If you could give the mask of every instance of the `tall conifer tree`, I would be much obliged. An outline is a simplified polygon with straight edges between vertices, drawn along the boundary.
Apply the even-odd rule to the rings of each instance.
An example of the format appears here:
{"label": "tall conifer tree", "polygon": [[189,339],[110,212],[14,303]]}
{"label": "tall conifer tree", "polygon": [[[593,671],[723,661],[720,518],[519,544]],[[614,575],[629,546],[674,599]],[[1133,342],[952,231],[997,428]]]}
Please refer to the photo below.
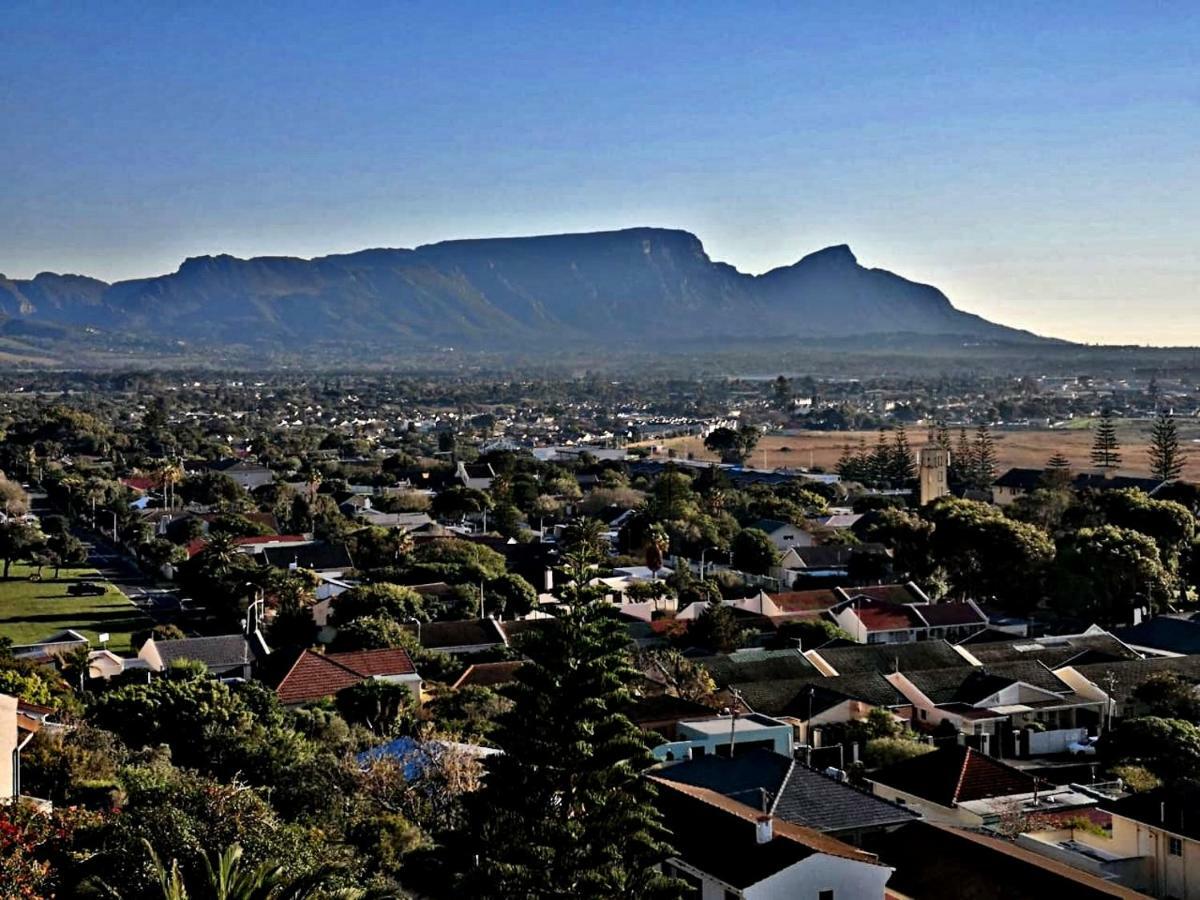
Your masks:
{"label": "tall conifer tree", "polygon": [[1091,459],[1094,465],[1103,470],[1109,470],[1119,468],[1121,461],[1120,446],[1118,441],[1113,413],[1110,408],[1104,408],[1096,428],[1091,454]]}
{"label": "tall conifer tree", "polygon": [[1159,414],[1153,428],[1149,452],[1152,474],[1162,481],[1176,480],[1183,471],[1184,461],[1176,424],[1173,415],[1166,410]]}
{"label": "tall conifer tree", "polygon": [[596,556],[579,550],[566,554],[566,567],[571,579],[562,596],[567,609],[522,643],[527,660],[519,669],[513,687],[513,707],[501,719],[496,741],[505,753],[490,758],[484,789],[475,797],[473,855],[463,867],[460,895],[482,898],[661,898],[678,898],[683,884],[662,874],[657,867],[670,853],[665,831],[653,803],[653,786],[639,773],[653,762],[643,733],[624,715],[636,677],[627,633],[599,591],[589,585]]}

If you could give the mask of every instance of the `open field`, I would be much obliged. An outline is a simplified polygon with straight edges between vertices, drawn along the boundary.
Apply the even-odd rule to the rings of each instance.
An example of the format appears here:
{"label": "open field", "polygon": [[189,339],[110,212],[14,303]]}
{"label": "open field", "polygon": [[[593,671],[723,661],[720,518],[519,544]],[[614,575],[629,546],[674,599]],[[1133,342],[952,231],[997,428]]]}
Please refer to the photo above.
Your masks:
{"label": "open field", "polygon": [[[1090,451],[1093,437],[1089,422],[1081,420],[1068,427],[1057,429],[992,429],[1000,473],[1010,467],[1041,468],[1055,452],[1061,452],[1078,472],[1090,469]],[[768,468],[817,466],[832,471],[846,444],[856,446],[862,438],[872,447],[878,439],[878,432],[838,432],[796,431],[768,435],[761,440],[748,464]],[[1145,475],[1149,473],[1148,451],[1151,422],[1122,420],[1118,426],[1123,464],[1120,471],[1124,474]],[[1200,423],[1182,419],[1179,423],[1180,438],[1187,461],[1182,477],[1200,481],[1200,442]],[[671,448],[682,458],[692,453],[695,459],[716,459],[696,436],[654,442],[664,457]],[[926,428],[914,426],[907,431],[914,450],[925,444]],[[958,432],[952,431],[952,441],[957,442]]]}
{"label": "open field", "polygon": [[53,579],[54,570],[48,567],[43,569],[43,582],[28,581],[28,576],[35,571],[32,567],[14,564],[11,568],[9,581],[0,581],[0,637],[7,637],[17,644],[36,642],[62,629],[73,628],[95,641],[99,632],[108,632],[111,636],[107,646],[117,652],[129,652],[131,632],[151,627],[152,622],[111,584],[105,584],[106,592],[103,596],[74,597],[67,594],[67,587],[78,579],[104,583],[94,568],[63,568],[57,581]]}

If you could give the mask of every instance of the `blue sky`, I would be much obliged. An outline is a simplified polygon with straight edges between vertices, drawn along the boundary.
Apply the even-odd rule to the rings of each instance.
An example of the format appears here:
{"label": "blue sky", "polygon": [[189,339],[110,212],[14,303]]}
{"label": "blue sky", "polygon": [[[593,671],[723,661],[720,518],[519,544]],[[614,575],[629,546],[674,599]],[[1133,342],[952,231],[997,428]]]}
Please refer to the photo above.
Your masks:
{"label": "blue sky", "polygon": [[316,255],[371,246],[411,246],[447,238],[659,225],[693,230],[713,256],[752,273],[790,263],[820,246],[849,242],[862,263],[940,285],[957,305],[1000,321],[1079,340],[1200,345],[1200,4],[587,3],[214,4],[7,4],[0,84],[0,272],[23,278],[42,270],[80,272],[113,279],[173,271],[184,257],[207,253]]}

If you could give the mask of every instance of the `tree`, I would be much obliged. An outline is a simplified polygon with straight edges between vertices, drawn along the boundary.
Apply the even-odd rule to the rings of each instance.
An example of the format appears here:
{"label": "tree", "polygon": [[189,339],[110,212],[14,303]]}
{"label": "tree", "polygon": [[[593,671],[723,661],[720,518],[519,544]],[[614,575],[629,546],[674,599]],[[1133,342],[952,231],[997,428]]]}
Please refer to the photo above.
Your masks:
{"label": "tree", "polygon": [[570,522],[564,530],[561,542],[564,551],[568,553],[581,553],[590,558],[601,559],[607,555],[608,541],[605,535],[606,528],[603,523],[593,517],[579,517]]}
{"label": "tree", "polygon": [[688,641],[694,645],[707,648],[718,653],[730,653],[742,646],[746,631],[741,627],[733,610],[722,603],[715,602],[709,604],[688,630]]}
{"label": "tree", "polygon": [[746,425],[736,430],[723,426],[712,430],[704,439],[704,446],[711,452],[718,453],[724,462],[742,463],[752,453],[760,437],[760,430]]}
{"label": "tree", "polygon": [[340,691],[336,697],[336,706],[346,720],[352,724],[362,724],[377,734],[384,735],[392,733],[402,716],[412,708],[413,694],[407,685],[370,678]]}
{"label": "tree", "polygon": [[1110,765],[1117,763],[1142,765],[1158,776],[1169,782],[1181,778],[1195,778],[1200,775],[1200,727],[1186,721],[1149,716],[1124,720],[1119,727],[1103,735],[1099,743],[1099,752]]}
{"label": "tree", "polygon": [[1144,604],[1154,607],[1155,602],[1169,598],[1172,587],[1171,579],[1160,560],[1157,546],[1149,537],[1127,528],[1107,525],[1095,528],[1082,528],[1060,540],[1055,566],[1056,592],[1065,609],[1077,615],[1094,617],[1100,623],[1115,624],[1129,622],[1133,607]]}
{"label": "tree", "polygon": [[951,467],[950,476],[952,481],[963,484],[972,485],[977,481],[974,466],[974,455],[965,427],[960,427],[955,451],[951,456]]}
{"label": "tree", "polygon": [[521,575],[507,573],[485,583],[485,598],[493,607],[496,613],[511,617],[521,617],[531,612],[537,604],[538,594],[532,585]]}
{"label": "tree", "polygon": [[768,535],[760,529],[748,528],[740,531],[734,536],[731,547],[734,567],[745,572],[758,575],[765,575],[778,562],[778,554]]}
{"label": "tree", "polygon": [[880,510],[867,526],[863,535],[865,540],[884,544],[893,551],[893,561],[898,573],[906,573],[911,580],[922,581],[931,573],[934,566],[931,556],[931,545],[934,528],[933,524],[916,513],[905,509],[890,508]]}
{"label": "tree", "polygon": [[1165,411],[1160,413],[1153,427],[1149,452],[1152,474],[1161,481],[1174,481],[1181,475],[1184,465],[1184,458],[1174,417],[1170,412]]}
{"label": "tree", "polygon": [[655,680],[661,681],[669,695],[692,701],[711,705],[716,689],[714,681],[706,668],[673,649],[644,650],[640,655],[639,667]]}
{"label": "tree", "polygon": [[0,557],[3,561],[3,579],[9,579],[11,562],[30,558],[43,543],[43,536],[36,526],[13,519],[0,523]]}
{"label": "tree", "polygon": [[1094,465],[1103,470],[1111,470],[1120,467],[1121,460],[1114,416],[1112,409],[1106,407],[1102,412],[1095,431],[1091,453],[1091,459]]}
{"label": "tree", "polygon": [[1145,709],[1148,715],[1170,719],[1179,719],[1200,725],[1200,699],[1197,695],[1194,685],[1171,672],[1160,672],[1152,675],[1136,687],[1133,692],[1133,698],[1141,708]]}
{"label": "tree", "polygon": [[912,480],[915,476],[915,461],[903,423],[898,423],[896,427],[890,463],[890,481],[897,486],[903,486]]}
{"label": "tree", "polygon": [[649,528],[647,532],[646,544],[644,550],[646,564],[657,579],[657,573],[663,566],[664,557],[670,548],[670,540],[664,527],[658,523],[654,523]]}
{"label": "tree", "polygon": [[53,556],[55,572],[55,579],[59,578],[61,568],[81,565],[87,561],[87,550],[85,545],[73,535],[66,531],[52,534],[48,541],[49,550]]}
{"label": "tree", "polygon": [[1056,451],[1047,461],[1046,468],[1053,471],[1065,471],[1069,472],[1070,468],[1070,461],[1060,451]]}
{"label": "tree", "polygon": [[439,492],[433,499],[430,509],[434,516],[445,519],[460,519],[467,515],[477,514],[491,507],[491,501],[483,491],[460,485],[456,485]]}
{"label": "tree", "polygon": [[488,774],[468,822],[474,833],[465,844],[467,858],[461,861],[460,895],[480,898],[601,896],[610,898],[675,897],[677,884],[663,876],[657,867],[668,856],[664,830],[652,802],[652,787],[638,772],[652,762],[644,737],[622,712],[631,699],[630,688],[637,678],[626,633],[611,609],[589,583],[594,558],[570,553],[565,564],[570,578],[563,592],[566,610],[528,638],[523,647],[528,659],[517,671],[511,690],[513,709],[501,716],[496,742],[505,753],[488,758]]}
{"label": "tree", "polygon": [[972,475],[974,486],[982,490],[989,488],[996,478],[997,466],[995,451],[990,431],[986,425],[980,424],[977,429],[975,443],[972,449]]}

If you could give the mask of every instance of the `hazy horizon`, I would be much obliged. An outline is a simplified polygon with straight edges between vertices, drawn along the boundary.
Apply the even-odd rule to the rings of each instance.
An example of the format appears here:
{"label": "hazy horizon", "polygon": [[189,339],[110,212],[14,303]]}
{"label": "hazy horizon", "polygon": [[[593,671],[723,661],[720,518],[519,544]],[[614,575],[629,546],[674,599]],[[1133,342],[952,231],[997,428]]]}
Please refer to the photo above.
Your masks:
{"label": "hazy horizon", "polygon": [[7,189],[0,193],[0,271],[13,278],[54,270],[114,280],[173,272],[184,258],[209,254],[319,256],[374,247],[408,247],[450,239],[607,230],[637,226],[682,228],[700,237],[710,257],[755,275],[832,244],[848,243],[862,263],[941,288],[957,307],[1007,325],[1082,342],[1200,345],[1200,162],[1196,46],[1200,11],[1184,5],[1145,12],[1121,5],[1091,5],[1085,14],[1031,5],[969,11],[950,5],[730,9],[720,5],[631,8],[586,4],[569,8],[358,4],[350,8],[217,5],[158,9],[118,3],[72,9],[16,4],[7,17],[13,36],[0,99],[7,127],[0,148]]}

